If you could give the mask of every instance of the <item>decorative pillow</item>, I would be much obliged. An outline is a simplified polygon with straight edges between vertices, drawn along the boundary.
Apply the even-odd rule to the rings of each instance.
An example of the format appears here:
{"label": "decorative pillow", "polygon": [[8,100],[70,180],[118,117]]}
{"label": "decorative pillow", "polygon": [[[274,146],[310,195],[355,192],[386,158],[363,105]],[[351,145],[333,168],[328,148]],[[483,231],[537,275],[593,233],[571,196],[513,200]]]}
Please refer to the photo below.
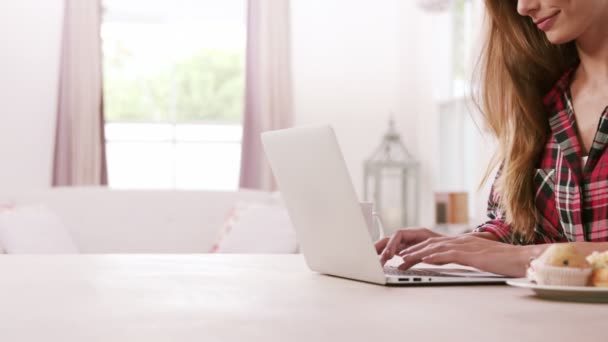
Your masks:
{"label": "decorative pillow", "polygon": [[12,209],[0,211],[0,243],[7,254],[68,254],[79,253],[69,233],[57,215],[45,206],[41,205],[32,205],[30,206],[17,206]]}
{"label": "decorative pillow", "polygon": [[14,210],[15,206],[12,204],[0,203],[0,213],[8,211]]}
{"label": "decorative pillow", "polygon": [[[0,214],[14,209],[14,205],[12,204],[0,203]],[[6,253],[2,245],[2,241],[0,239],[0,254],[4,254]]]}
{"label": "decorative pillow", "polygon": [[267,254],[296,253],[298,249],[296,234],[285,207],[277,201],[266,201],[261,203],[241,202],[237,203],[228,216],[220,232],[220,236],[213,248],[212,252],[229,253]]}

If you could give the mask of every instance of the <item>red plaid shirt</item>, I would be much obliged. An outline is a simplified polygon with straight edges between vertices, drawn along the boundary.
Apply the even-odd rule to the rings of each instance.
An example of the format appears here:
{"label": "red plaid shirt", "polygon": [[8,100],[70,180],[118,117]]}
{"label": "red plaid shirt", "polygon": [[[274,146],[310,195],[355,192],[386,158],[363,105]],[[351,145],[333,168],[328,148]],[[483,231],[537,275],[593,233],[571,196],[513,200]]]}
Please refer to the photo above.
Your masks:
{"label": "red plaid shirt", "polygon": [[[583,151],[577,136],[577,132],[569,85],[574,68],[566,73],[544,99],[544,104],[547,110],[551,133],[538,162],[534,177],[535,202],[538,220],[535,229],[534,244],[546,243],[584,241],[603,242],[608,241],[608,154],[606,147],[608,143],[608,106],[602,113],[594,140],[585,165],[582,164]],[[491,232],[504,242],[518,244],[523,243],[522,239],[514,235],[510,226],[505,223],[504,214],[499,207],[499,195],[492,186],[488,206],[489,221],[476,228],[477,232]]]}

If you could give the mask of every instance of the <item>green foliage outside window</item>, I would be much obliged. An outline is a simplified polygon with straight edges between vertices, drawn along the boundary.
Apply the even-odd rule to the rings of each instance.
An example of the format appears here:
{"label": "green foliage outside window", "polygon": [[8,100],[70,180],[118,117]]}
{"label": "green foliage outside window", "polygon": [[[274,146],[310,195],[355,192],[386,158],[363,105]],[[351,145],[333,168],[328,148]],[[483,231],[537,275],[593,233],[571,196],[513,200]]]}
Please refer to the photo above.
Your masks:
{"label": "green foliage outside window", "polygon": [[208,49],[202,50],[188,58],[171,63],[167,63],[146,73],[132,73],[133,63],[137,63],[127,48],[118,48],[112,55],[104,57],[104,103],[106,120],[110,122],[206,122],[241,123],[244,98],[244,78],[243,53],[229,51]]}

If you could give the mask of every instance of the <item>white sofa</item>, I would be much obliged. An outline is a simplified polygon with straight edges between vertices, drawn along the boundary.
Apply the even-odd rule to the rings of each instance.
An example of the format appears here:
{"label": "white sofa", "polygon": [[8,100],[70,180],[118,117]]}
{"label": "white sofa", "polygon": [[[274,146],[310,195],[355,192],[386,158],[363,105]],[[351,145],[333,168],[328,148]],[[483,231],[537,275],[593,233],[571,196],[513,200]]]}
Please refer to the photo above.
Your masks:
{"label": "white sofa", "polygon": [[13,194],[0,194],[0,204],[18,205],[43,204],[57,214],[70,233],[80,253],[204,253],[209,252],[227,218],[236,203],[244,201],[253,202],[265,201],[274,196],[269,193],[242,190],[237,192],[177,191],[134,191],[112,190],[104,188],[52,188],[37,190],[23,191]]}

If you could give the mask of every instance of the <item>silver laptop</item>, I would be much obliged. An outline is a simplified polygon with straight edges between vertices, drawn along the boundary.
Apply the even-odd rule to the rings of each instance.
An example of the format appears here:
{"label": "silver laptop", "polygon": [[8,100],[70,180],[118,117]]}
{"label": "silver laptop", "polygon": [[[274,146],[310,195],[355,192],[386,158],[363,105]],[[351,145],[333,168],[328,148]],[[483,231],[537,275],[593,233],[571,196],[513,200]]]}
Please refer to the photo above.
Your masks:
{"label": "silver laptop", "polygon": [[406,271],[401,271],[396,268],[383,268],[380,262],[370,235],[342,154],[333,129],[329,126],[310,126],[262,133],[262,139],[264,148],[297,234],[306,261],[311,270],[324,274],[378,284],[413,285],[431,284],[504,283],[507,279],[496,275],[466,269],[442,268],[416,268]]}

